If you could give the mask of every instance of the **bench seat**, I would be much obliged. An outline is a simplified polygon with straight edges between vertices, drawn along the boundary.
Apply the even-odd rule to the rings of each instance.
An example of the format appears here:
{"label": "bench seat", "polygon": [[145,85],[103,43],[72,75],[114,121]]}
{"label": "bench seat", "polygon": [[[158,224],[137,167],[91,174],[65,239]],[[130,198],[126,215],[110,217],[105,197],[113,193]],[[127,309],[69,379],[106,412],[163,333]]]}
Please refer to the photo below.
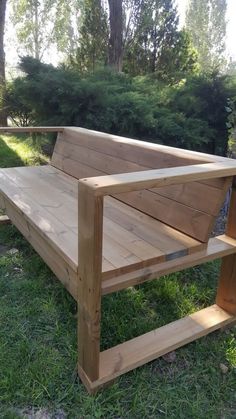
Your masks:
{"label": "bench seat", "polygon": [[[77,273],[78,267],[78,180],[51,166],[38,166],[36,167],[23,167],[4,169],[0,170],[0,177],[1,191],[7,212],[14,223],[28,240],[34,228],[38,235],[47,240],[47,244]],[[206,247],[205,244],[163,223],[112,197],[106,197],[104,201],[103,262],[103,277],[107,278],[157,263],[183,256]],[[21,212],[21,219],[16,219],[19,211]],[[23,219],[26,223],[24,228],[22,224]]]}

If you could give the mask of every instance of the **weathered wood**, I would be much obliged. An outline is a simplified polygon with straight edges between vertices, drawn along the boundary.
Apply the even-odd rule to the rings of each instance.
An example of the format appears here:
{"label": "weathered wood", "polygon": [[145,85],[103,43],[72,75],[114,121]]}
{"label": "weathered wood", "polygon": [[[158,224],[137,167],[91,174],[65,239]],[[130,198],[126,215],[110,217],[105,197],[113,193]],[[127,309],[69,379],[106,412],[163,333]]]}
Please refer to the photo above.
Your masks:
{"label": "weathered wood", "polygon": [[98,379],[99,375],[100,337],[101,301],[101,286],[102,264],[102,242],[103,220],[103,201],[102,197],[94,197],[86,186],[79,184],[79,255],[80,259],[79,266],[79,284],[78,289],[80,297],[78,305],[79,310],[78,329],[78,362],[80,367],[92,381]]}

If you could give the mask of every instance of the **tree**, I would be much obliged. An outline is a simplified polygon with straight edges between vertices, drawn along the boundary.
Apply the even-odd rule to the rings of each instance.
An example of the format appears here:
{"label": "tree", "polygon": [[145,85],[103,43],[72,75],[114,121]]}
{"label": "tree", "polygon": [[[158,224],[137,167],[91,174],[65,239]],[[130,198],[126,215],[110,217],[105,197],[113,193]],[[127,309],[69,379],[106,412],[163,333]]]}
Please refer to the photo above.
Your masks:
{"label": "tree", "polygon": [[110,30],[109,47],[108,56],[108,60],[110,67],[119,72],[122,71],[123,51],[123,17],[122,0],[108,0],[109,6],[109,14]]}
{"label": "tree", "polygon": [[84,0],[81,19],[81,27],[79,31],[79,46],[77,50],[77,55],[76,59],[78,68],[83,71],[93,71],[100,65],[104,66],[107,61],[108,35],[108,31],[106,13],[102,7],[101,0]]}
{"label": "tree", "polygon": [[136,8],[136,15],[133,19],[135,22],[135,27],[132,21],[133,30],[127,41],[127,44],[125,52],[125,60],[128,67],[130,62],[133,69],[132,74],[144,74],[158,71],[160,70],[161,62],[165,62],[162,58],[164,51],[168,49],[169,51],[175,47],[178,23],[178,19],[177,10],[172,0],[140,0],[135,4],[140,6]]}
{"label": "tree", "polygon": [[224,63],[225,40],[226,32],[226,20],[225,20],[227,5],[225,0],[190,0],[186,15],[186,28],[191,34],[194,47],[196,48],[199,56],[199,62],[203,71],[213,71],[218,68],[219,69],[223,67]]}
{"label": "tree", "polygon": [[41,60],[47,50],[52,44],[54,41],[55,14],[56,0],[12,0],[12,8],[11,19],[16,28],[16,33],[21,52],[26,52],[35,58]]}
{"label": "tree", "polygon": [[53,39],[57,47],[58,51],[64,53],[66,58],[70,60],[74,59],[77,51],[79,39],[79,29],[81,26],[83,18],[81,11],[84,9],[84,0],[71,0],[67,2],[64,0],[56,0],[54,24],[54,33]]}
{"label": "tree", "polygon": [[0,0],[0,125],[5,126],[7,125],[7,117],[4,108],[4,100],[6,84],[5,81],[5,63],[4,42],[4,36],[5,22],[6,4],[6,0]]}

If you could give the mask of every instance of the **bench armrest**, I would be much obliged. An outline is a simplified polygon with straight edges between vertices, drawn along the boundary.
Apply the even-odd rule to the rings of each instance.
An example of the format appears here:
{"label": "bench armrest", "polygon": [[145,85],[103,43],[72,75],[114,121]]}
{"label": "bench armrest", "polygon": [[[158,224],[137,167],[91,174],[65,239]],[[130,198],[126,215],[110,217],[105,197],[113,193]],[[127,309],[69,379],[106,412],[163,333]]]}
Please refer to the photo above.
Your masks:
{"label": "bench armrest", "polygon": [[39,133],[48,132],[63,132],[64,128],[65,127],[43,127],[39,126],[41,127],[0,127],[0,133],[32,133],[41,132]]}
{"label": "bench armrest", "polygon": [[236,175],[236,162],[229,160],[229,162],[221,162],[201,164],[169,168],[128,173],[95,177],[92,177],[80,180],[79,183],[86,185],[95,196],[101,196],[110,195],[128,192],[161,187],[177,184],[223,177],[232,176]]}

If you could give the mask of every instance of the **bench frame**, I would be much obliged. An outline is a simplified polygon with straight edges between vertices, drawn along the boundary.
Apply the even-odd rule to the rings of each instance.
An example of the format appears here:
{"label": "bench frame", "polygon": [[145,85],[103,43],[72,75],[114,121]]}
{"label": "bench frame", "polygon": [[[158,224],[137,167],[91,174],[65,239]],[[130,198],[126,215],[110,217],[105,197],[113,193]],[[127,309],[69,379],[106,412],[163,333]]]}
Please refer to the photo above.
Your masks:
{"label": "bench frame", "polygon": [[[78,371],[81,379],[90,393],[94,393],[100,388],[109,383],[119,376],[133,369],[226,325],[234,325],[236,320],[236,163],[230,159],[218,158],[215,162],[174,168],[153,170],[124,174],[83,179],[78,181],[79,189],[79,248],[80,262],[77,275],[78,291]],[[226,234],[210,240],[206,249],[181,257],[109,279],[103,278],[102,268],[103,201],[105,196],[127,192],[178,184],[201,180],[212,179],[227,176],[234,176],[233,180],[231,198]],[[104,351],[100,353],[100,337],[101,305],[102,295],[121,290],[159,277],[174,272],[218,258],[223,258],[216,300],[216,304],[148,333]],[[1,128],[0,132],[63,132],[63,127],[30,127],[26,129],[12,128]],[[0,224],[8,222],[7,217],[0,217]]]}

